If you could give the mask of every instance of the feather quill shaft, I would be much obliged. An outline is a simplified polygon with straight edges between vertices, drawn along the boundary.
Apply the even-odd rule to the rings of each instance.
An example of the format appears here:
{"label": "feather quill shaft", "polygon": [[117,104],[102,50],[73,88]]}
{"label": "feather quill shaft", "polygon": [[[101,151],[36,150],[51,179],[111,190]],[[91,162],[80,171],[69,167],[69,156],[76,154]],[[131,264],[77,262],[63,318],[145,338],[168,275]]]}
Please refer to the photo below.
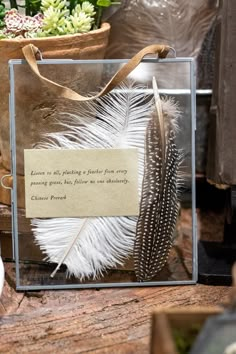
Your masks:
{"label": "feather quill shaft", "polygon": [[[171,115],[175,110],[171,107],[172,103],[161,101],[156,82],[154,77],[153,82],[153,87],[155,102],[155,111],[152,119],[149,123],[147,128],[145,160],[145,166],[142,193],[140,208],[140,212],[137,224],[136,238],[134,248],[134,256],[135,272],[136,276],[139,281],[147,281],[153,279],[164,266],[168,258],[172,243],[173,233],[175,228],[178,212],[177,184],[179,163],[180,163],[179,153],[175,144],[175,133],[174,126]],[[166,105],[166,109],[163,113],[162,107]]]}
{"label": "feather quill shaft", "polygon": [[80,227],[80,231],[79,229],[78,234],[75,234],[75,236],[72,240],[65,252],[64,254],[58,263],[57,267],[55,269],[51,274],[50,277],[53,278],[58,270],[59,270],[62,264],[65,260],[67,256],[71,250],[80,234],[83,230],[83,229],[86,225],[86,223],[88,220],[89,219],[84,219]]}
{"label": "feather quill shaft", "polygon": [[[154,76],[152,82],[154,97],[157,114],[159,118],[160,130],[160,134],[162,145],[161,154],[162,152],[163,163],[165,159],[166,147],[166,146],[165,127],[163,113],[161,102],[161,98],[160,97],[158,88],[157,83],[155,79],[155,77]],[[161,166],[164,166],[164,162],[163,165]]]}

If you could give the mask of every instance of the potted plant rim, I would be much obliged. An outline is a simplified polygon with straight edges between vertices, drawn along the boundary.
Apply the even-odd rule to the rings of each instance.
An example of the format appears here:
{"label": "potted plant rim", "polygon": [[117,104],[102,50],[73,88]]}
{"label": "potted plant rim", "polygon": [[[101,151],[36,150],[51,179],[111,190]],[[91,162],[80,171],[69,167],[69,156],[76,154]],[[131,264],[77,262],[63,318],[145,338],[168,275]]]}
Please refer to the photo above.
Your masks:
{"label": "potted plant rim", "polygon": [[[107,45],[110,28],[108,23],[101,22],[104,9],[113,5],[119,4],[118,2],[109,0],[72,0],[68,1],[64,0],[34,0],[18,1],[12,0],[8,2],[4,1],[0,1],[0,95],[1,110],[0,119],[0,152],[1,156],[0,175],[2,168],[4,174],[11,170],[9,108],[8,104],[9,85],[8,62],[11,59],[24,59],[22,48],[26,45],[32,43],[40,50],[44,59],[103,59]],[[40,130],[36,123],[46,121],[42,118],[46,110],[49,117],[52,113],[55,102],[40,102],[41,98],[39,94],[38,99],[38,105],[43,105],[45,109],[37,111],[37,121],[27,122],[31,113],[28,106],[27,115],[25,110],[21,110],[22,118],[22,127],[17,127],[18,130],[22,130],[22,141],[18,141],[16,145],[20,146],[24,141],[24,130],[27,125],[31,131],[32,138],[34,141],[34,132]],[[10,203],[10,195],[9,191],[5,190],[0,186],[0,201]],[[17,173],[23,176],[23,171],[20,167]],[[26,98],[22,97],[23,104],[27,106]],[[64,78],[68,82],[66,73],[62,73]],[[55,79],[57,78],[57,74],[55,70]],[[45,123],[48,125],[49,120]],[[2,194],[5,198],[1,198]]]}

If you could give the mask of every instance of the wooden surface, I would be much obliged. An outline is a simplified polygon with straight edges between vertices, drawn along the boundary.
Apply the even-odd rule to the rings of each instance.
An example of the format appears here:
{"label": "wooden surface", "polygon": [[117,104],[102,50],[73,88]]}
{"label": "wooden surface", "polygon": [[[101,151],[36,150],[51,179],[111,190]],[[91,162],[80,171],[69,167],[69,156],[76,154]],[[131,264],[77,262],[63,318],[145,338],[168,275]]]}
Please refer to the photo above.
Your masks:
{"label": "wooden surface", "polygon": [[[67,291],[53,291],[29,293],[16,293],[7,281],[0,302],[0,312],[2,316],[0,320],[0,353],[110,353],[129,353],[142,354],[149,353],[151,326],[151,314],[157,309],[170,307],[207,305],[217,305],[227,302],[230,291],[230,287],[211,287],[203,285],[147,288],[139,288]],[[6,264],[7,274],[11,272],[12,264]]]}
{"label": "wooden surface", "polygon": [[[227,302],[231,291],[230,287],[211,287],[202,285],[141,288],[91,290],[51,291],[16,293],[14,289],[13,276],[13,265],[6,262],[6,282],[0,302],[0,353],[24,353],[47,354],[60,353],[131,354],[145,354],[150,352],[151,328],[151,317],[154,311],[162,308],[200,306],[220,305]],[[207,201],[214,199],[204,196],[204,208],[198,210],[198,229],[199,237],[206,240],[213,238],[218,241],[222,238],[224,221],[224,214],[222,208],[214,208],[215,202],[206,209]],[[184,234],[188,234],[190,225],[189,213],[187,211],[181,221]],[[23,229],[28,226],[22,225]]]}

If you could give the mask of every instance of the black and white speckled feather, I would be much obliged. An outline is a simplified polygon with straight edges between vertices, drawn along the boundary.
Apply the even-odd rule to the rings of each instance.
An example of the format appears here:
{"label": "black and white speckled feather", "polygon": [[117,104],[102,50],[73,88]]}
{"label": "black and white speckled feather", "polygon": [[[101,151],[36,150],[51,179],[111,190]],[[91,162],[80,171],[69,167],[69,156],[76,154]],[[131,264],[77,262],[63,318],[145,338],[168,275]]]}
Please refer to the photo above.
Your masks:
{"label": "black and white speckled feather", "polygon": [[149,281],[163,268],[167,261],[172,244],[173,235],[175,228],[179,207],[177,195],[178,193],[178,171],[180,163],[180,154],[175,144],[176,126],[176,119],[180,114],[174,103],[170,100],[164,102],[160,99],[155,79],[153,79],[153,85],[155,101],[155,111],[152,119],[149,123],[147,129],[146,141],[145,166],[143,182],[142,195],[140,207],[140,213],[137,224],[135,245],[134,248],[134,256],[135,272],[136,276],[139,281]]}

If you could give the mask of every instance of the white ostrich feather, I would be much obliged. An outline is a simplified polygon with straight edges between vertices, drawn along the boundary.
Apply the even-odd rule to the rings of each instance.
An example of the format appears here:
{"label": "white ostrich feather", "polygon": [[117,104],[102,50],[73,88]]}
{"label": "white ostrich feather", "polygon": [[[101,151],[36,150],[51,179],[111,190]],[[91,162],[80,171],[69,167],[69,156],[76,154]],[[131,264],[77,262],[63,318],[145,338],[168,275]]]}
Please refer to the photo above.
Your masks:
{"label": "white ostrich feather", "polygon": [[1,296],[2,291],[4,283],[4,267],[1,256],[0,257],[0,296]]}
{"label": "white ostrich feather", "polygon": [[[39,219],[32,220],[35,239],[40,248],[47,256],[46,260],[59,264],[51,276],[55,274],[62,263],[67,266],[68,276],[73,275],[81,280],[88,278],[95,278],[99,276],[107,269],[123,264],[125,259],[132,254],[136,230],[137,217],[127,217],[122,217],[63,218]],[[146,128],[151,116],[153,108],[153,99],[149,96],[145,96],[142,88],[128,84],[123,84],[119,89],[94,102],[81,105],[81,111],[77,114],[67,114],[68,120],[59,123],[65,128],[63,132],[50,133],[46,135],[44,141],[37,146],[38,148],[59,149],[113,148],[138,148],[139,196],[141,192],[144,168],[144,152]]]}

